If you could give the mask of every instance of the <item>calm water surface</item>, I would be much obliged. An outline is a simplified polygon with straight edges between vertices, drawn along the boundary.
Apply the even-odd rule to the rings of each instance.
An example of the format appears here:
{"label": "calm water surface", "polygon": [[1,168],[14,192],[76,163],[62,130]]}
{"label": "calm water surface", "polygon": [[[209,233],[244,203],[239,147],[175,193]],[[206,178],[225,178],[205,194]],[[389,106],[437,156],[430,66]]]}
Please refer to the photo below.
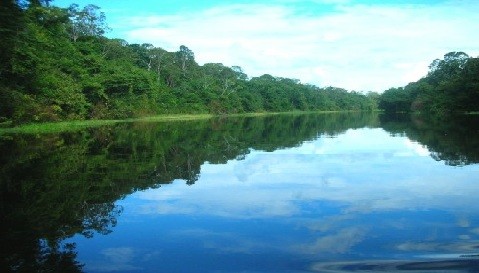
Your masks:
{"label": "calm water surface", "polygon": [[75,133],[39,135],[0,135],[2,194],[2,245],[8,247],[1,252],[3,270],[27,272],[57,270],[61,272],[479,272],[479,149],[479,124],[475,117],[435,124],[417,118],[351,114],[311,115],[285,115],[255,118],[237,118],[167,123],[136,123],[97,128]]}

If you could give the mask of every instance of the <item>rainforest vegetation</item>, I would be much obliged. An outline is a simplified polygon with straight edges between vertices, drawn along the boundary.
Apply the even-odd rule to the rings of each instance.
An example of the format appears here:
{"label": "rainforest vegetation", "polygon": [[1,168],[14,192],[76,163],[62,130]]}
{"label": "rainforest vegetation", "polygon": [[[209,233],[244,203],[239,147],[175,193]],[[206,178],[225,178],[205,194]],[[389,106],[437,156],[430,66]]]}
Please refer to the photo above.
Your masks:
{"label": "rainforest vegetation", "polygon": [[469,56],[463,52],[450,52],[445,55],[443,59],[436,59],[430,64],[428,75],[403,87],[388,89],[381,94],[379,101],[379,107],[388,112],[420,112],[440,116],[462,113],[475,112],[479,111],[479,58],[474,58]]}
{"label": "rainforest vegetation", "polygon": [[0,59],[0,122],[14,124],[50,121],[71,120],[125,118],[163,114],[188,113],[203,113],[222,114],[226,113],[302,111],[369,110],[376,109],[378,95],[374,93],[364,94],[334,87],[321,88],[292,79],[265,75],[249,78],[239,66],[228,67],[220,63],[197,64],[193,50],[183,45],[174,53],[149,44],[131,44],[124,40],[107,38],[103,35],[108,31],[104,14],[99,7],[92,5],[81,7],[75,4],[66,9],[52,6],[49,1],[32,0],[28,1],[3,0],[0,9],[0,45],[2,49]]}
{"label": "rainforest vegetation", "polygon": [[319,87],[288,78],[275,77],[268,74],[251,78],[238,66],[229,67],[219,63],[207,63],[200,65],[196,62],[194,52],[182,44],[175,53],[149,44],[131,44],[124,40],[107,38],[105,34],[109,29],[106,23],[105,15],[98,6],[90,5],[83,7],[73,4],[68,8],[61,8],[51,5],[49,0],[2,0],[0,7],[0,106],[0,125],[16,125],[24,123],[68,120],[117,119],[180,113],[197,114],[201,113],[220,114],[253,112],[328,111],[349,110],[370,111],[380,109],[390,112],[401,112],[416,111],[442,115],[446,114],[479,111],[479,60],[461,52],[451,52],[445,55],[443,60],[434,60],[426,77],[402,87],[388,89],[381,94],[350,91],[336,87]]}

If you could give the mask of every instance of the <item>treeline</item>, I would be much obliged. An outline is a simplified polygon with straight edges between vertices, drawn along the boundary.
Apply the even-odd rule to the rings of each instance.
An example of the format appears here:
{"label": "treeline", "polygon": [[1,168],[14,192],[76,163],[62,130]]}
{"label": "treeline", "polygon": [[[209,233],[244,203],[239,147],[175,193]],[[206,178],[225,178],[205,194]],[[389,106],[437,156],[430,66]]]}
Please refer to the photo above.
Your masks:
{"label": "treeline", "polygon": [[0,9],[0,49],[0,122],[18,123],[80,119],[122,118],[171,113],[228,113],[305,110],[375,110],[378,95],[373,93],[366,95],[333,87],[322,88],[301,83],[297,80],[266,75],[250,79],[239,66],[228,67],[218,63],[197,64],[193,51],[182,45],[177,52],[170,52],[150,44],[129,44],[126,40],[105,38],[104,34],[108,29],[105,23],[105,16],[97,6],[89,5],[82,8],[74,4],[67,9],[51,6],[47,0],[24,1],[14,0],[3,0]]}
{"label": "treeline", "polygon": [[415,82],[410,83],[404,87],[394,88],[389,89],[382,93],[379,99],[379,107],[388,112],[420,112],[443,116],[446,115],[479,111],[479,58],[474,58],[469,56],[463,52],[450,52],[445,55],[443,59],[437,59],[433,61],[429,67],[428,75]]}

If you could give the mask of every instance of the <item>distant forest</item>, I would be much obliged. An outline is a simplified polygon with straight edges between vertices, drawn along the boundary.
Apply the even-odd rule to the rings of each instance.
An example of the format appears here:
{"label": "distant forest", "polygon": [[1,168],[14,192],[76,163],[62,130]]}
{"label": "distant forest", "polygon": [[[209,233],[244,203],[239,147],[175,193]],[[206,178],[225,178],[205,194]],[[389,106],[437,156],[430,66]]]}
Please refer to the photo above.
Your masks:
{"label": "distant forest", "polygon": [[320,87],[302,83],[298,80],[265,75],[249,78],[239,66],[228,67],[220,63],[207,63],[200,66],[195,60],[194,52],[182,44],[176,52],[170,52],[150,44],[131,44],[121,39],[110,39],[103,36],[108,30],[104,14],[98,6],[90,5],[83,7],[73,4],[67,9],[50,5],[51,0],[1,0],[0,13],[0,124],[16,124],[38,122],[68,120],[125,118],[178,113],[205,113],[220,114],[254,112],[315,111],[373,111],[379,108],[390,111],[406,111],[415,110],[439,112],[460,111],[478,111],[478,58],[470,58],[464,53],[449,53],[444,60],[434,60],[428,76],[405,87],[386,90],[383,94],[355,92],[336,87]]}
{"label": "distant forest", "polygon": [[403,87],[388,89],[381,94],[379,101],[379,107],[384,110],[390,112],[420,112],[434,115],[435,116],[442,116],[460,113],[479,112],[479,58],[474,58],[469,56],[463,52],[450,52],[445,55],[443,59],[436,59],[430,64],[428,75]]}
{"label": "distant forest", "polygon": [[73,4],[67,9],[51,6],[45,1],[4,1],[0,7],[1,35],[0,121],[11,121],[15,124],[28,122],[85,119],[121,118],[174,113],[211,113],[274,112],[298,110],[375,110],[377,103],[375,94],[366,95],[332,87],[323,88],[301,83],[297,80],[266,75],[250,78],[238,66],[228,67],[220,63],[208,63],[200,66],[195,60],[194,54],[187,46],[181,46],[177,52],[170,52],[150,44],[129,44],[126,40],[105,38],[104,34],[107,30],[105,16],[97,6],[89,5],[82,8]]}

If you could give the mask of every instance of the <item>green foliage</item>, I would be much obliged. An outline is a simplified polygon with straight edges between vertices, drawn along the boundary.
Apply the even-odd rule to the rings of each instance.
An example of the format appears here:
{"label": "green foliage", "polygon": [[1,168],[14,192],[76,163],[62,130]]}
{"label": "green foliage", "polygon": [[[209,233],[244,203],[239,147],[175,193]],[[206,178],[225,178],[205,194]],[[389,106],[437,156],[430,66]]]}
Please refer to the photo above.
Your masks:
{"label": "green foliage", "polygon": [[411,106],[411,99],[409,94],[404,88],[400,87],[401,88],[391,88],[387,90],[381,95],[381,99],[378,106],[388,112],[406,112],[410,110]]}
{"label": "green foliage", "polygon": [[15,1],[7,0],[2,0],[0,7],[0,49],[0,76],[3,80],[1,81],[11,82],[12,57],[15,50],[15,45],[20,41],[20,33],[25,24],[25,19],[21,9],[16,3]]}
{"label": "green foliage", "polygon": [[98,6],[90,5],[82,7],[75,4],[66,9],[50,6],[48,1],[31,1],[20,7],[17,1],[9,1],[0,7],[1,59],[0,95],[2,99],[0,111],[0,122],[8,121],[15,125],[23,123],[70,120],[126,118],[177,113],[203,113],[224,114],[267,111],[274,112],[292,111],[341,110],[368,111],[376,109],[376,100],[366,95],[332,87],[324,88],[302,84],[298,80],[265,75],[250,79],[239,66],[228,67],[218,63],[208,63],[201,66],[196,62],[194,52],[183,44],[177,52],[170,52],[150,44],[131,44],[121,39],[109,39],[103,36],[108,30],[105,21],[105,15]]}
{"label": "green foliage", "polygon": [[79,37],[86,36],[94,36],[99,37],[103,35],[107,29],[105,21],[105,14],[101,12],[99,7],[91,4],[86,6],[80,10],[78,4],[72,4],[68,9],[68,15],[70,20],[67,26],[68,32],[72,40],[76,42]]}
{"label": "green foliage", "polygon": [[457,113],[479,111],[479,59],[471,57],[462,52],[451,52],[444,55],[444,60],[436,59],[429,65],[430,70],[427,76],[416,82],[411,83],[404,87],[388,89],[379,98],[379,107],[389,112],[400,111],[419,111],[433,114],[436,116],[444,116]]}

